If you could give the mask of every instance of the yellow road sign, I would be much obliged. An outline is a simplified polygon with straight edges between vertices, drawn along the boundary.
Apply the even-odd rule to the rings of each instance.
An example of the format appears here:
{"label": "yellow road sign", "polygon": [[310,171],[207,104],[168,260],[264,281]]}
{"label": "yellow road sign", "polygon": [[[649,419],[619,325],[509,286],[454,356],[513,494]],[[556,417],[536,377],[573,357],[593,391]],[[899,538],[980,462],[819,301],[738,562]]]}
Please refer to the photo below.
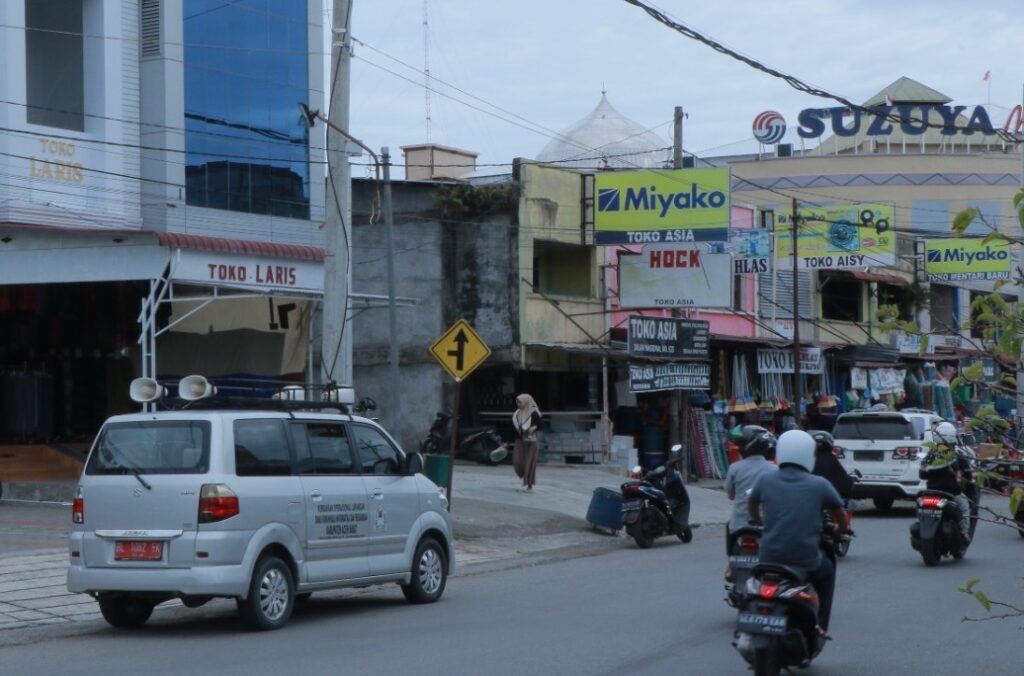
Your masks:
{"label": "yellow road sign", "polygon": [[465,320],[459,320],[431,346],[430,351],[458,383],[481,364],[491,353],[490,349]]}

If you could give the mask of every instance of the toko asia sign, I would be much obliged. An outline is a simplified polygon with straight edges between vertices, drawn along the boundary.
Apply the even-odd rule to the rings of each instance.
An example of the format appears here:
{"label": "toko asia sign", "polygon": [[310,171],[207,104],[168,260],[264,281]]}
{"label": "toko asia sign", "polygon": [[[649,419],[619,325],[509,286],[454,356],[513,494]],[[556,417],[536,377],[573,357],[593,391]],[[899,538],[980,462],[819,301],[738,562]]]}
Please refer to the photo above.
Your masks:
{"label": "toko asia sign", "polygon": [[730,212],[730,172],[727,168],[653,171],[622,171],[598,173],[595,177],[597,201],[594,217],[596,244],[663,243],[702,241],[724,241],[728,239]]}
{"label": "toko asia sign", "polygon": [[[798,226],[797,260],[799,269],[847,269],[894,265],[896,260],[896,237],[893,229],[894,207],[890,204],[853,204],[855,205],[801,209],[797,210]],[[792,270],[792,216],[788,213],[778,213],[775,235],[775,262],[777,269]]]}
{"label": "toko asia sign", "polygon": [[1008,240],[999,239],[986,243],[982,239],[962,238],[952,238],[937,240],[926,240],[924,269],[928,282],[937,282],[1009,279],[1012,255]]}

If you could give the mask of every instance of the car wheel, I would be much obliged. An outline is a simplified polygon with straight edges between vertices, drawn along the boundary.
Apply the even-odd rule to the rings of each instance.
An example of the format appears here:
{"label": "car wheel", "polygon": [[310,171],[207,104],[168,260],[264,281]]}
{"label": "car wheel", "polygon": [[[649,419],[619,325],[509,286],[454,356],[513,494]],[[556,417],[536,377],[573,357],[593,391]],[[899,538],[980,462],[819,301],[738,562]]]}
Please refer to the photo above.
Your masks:
{"label": "car wheel", "polygon": [[892,508],[894,503],[894,498],[888,497],[883,497],[881,498],[874,498],[873,503],[876,509],[884,511]]}
{"label": "car wheel", "polygon": [[106,621],[112,626],[120,628],[137,628],[143,626],[151,615],[154,607],[154,603],[141,599],[128,596],[101,597],[98,601],[101,613]]}
{"label": "car wheel", "polygon": [[251,580],[247,598],[237,600],[238,610],[243,620],[250,628],[258,630],[270,630],[279,628],[287,622],[294,608],[295,599],[293,578],[290,569],[282,560],[274,556],[266,556],[258,561]]}
{"label": "car wheel", "polygon": [[447,574],[447,567],[446,555],[441,545],[434,538],[426,537],[420,541],[414,554],[410,582],[400,586],[406,599],[411,603],[421,604],[436,602],[441,596],[446,586]]}

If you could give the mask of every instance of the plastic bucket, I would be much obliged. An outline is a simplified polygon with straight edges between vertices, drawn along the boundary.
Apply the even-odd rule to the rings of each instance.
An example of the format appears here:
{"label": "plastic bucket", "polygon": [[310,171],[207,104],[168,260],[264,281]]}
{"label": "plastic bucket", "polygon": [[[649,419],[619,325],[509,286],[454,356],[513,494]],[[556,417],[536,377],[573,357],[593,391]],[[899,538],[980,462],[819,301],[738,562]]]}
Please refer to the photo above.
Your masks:
{"label": "plastic bucket", "polygon": [[594,489],[591,501],[586,514],[586,520],[594,526],[616,532],[622,528],[622,520],[621,513],[622,497],[619,492],[601,487]]}
{"label": "plastic bucket", "polygon": [[448,455],[434,454],[424,454],[424,475],[440,487],[448,488],[448,475],[450,464],[450,459]]}

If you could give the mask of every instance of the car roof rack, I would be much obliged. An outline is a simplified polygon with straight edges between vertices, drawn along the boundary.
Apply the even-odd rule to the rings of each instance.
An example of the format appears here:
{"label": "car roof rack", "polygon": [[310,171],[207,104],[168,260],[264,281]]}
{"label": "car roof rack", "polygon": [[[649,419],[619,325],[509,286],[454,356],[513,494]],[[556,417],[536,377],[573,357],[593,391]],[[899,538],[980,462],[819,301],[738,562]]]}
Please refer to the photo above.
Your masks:
{"label": "car roof rack", "polygon": [[[219,410],[230,409],[253,410],[280,411],[290,413],[308,411],[332,411],[351,417],[352,412],[347,404],[336,402],[325,402],[233,397],[214,396],[191,401],[175,398],[169,398],[162,401],[167,410],[175,411],[196,410]],[[178,405],[168,405],[173,403]]]}
{"label": "car roof rack", "polygon": [[910,407],[901,409],[896,412],[909,413],[919,413],[924,414],[939,415],[933,410],[921,408]]}

